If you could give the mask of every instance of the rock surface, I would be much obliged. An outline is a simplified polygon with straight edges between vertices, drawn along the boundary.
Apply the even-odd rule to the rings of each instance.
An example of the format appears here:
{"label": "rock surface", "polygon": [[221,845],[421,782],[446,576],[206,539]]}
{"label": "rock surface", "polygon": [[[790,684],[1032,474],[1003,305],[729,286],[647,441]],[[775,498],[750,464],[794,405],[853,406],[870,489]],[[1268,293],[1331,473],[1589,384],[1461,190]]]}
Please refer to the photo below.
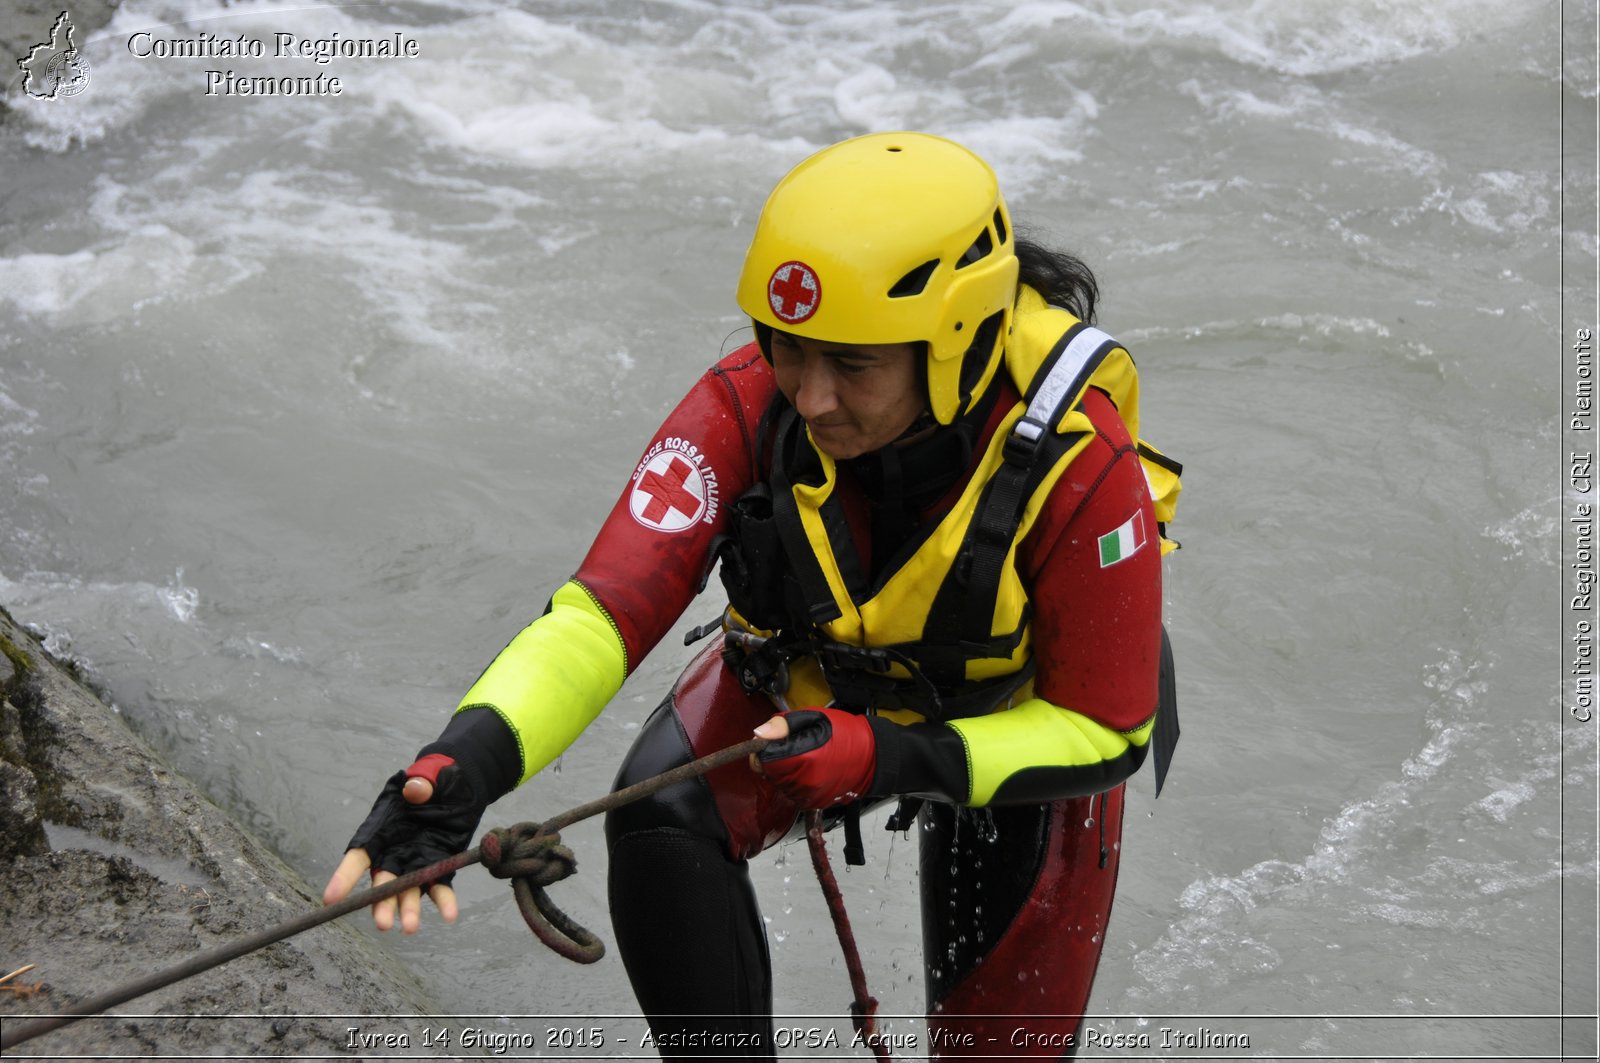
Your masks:
{"label": "rock surface", "polygon": [[[10,1038],[26,1016],[71,1011],[73,1002],[95,996],[316,908],[321,900],[295,873],[185,779],[171,771],[109,708],[0,608],[0,936],[0,977],[31,962],[33,969],[0,983],[0,1026]],[[82,1054],[108,1058],[190,1054],[235,1059],[348,1052],[345,1015],[429,1015],[433,1009],[416,980],[394,967],[345,917],[113,1009],[113,1015],[86,1018],[5,1051],[6,1059]]]}

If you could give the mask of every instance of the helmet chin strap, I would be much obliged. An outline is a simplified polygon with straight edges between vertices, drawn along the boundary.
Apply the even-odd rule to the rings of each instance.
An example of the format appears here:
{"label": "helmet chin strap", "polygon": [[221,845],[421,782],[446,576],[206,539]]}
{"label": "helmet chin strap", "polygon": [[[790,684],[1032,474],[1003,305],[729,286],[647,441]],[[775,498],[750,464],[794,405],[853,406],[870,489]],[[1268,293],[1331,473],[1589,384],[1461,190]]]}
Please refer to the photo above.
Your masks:
{"label": "helmet chin strap", "polygon": [[917,512],[931,504],[962,476],[970,464],[978,438],[993,409],[1001,389],[995,381],[972,408],[948,425],[940,425],[927,409],[893,442],[876,450],[844,462],[868,489],[869,493],[887,503],[906,506]]}
{"label": "helmet chin strap", "polygon": [[903,445],[927,430],[938,426],[938,422],[930,410],[925,408],[922,413],[889,445],[894,446]]}
{"label": "helmet chin strap", "polygon": [[926,411],[894,442],[840,464],[857,478],[870,502],[872,523],[870,572],[879,573],[918,526],[929,509],[963,477],[971,462],[978,435],[993,405],[985,399],[978,408],[949,425],[940,425],[930,411]]}

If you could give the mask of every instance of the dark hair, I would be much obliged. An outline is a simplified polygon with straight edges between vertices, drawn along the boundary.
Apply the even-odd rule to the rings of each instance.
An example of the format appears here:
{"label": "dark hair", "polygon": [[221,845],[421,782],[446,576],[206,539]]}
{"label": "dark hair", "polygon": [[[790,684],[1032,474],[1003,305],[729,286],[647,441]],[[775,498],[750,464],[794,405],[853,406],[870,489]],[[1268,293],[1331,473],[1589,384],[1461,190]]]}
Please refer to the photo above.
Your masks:
{"label": "dark hair", "polygon": [[1087,323],[1093,323],[1099,292],[1098,284],[1090,267],[1074,255],[1050,249],[1019,236],[1015,242],[1015,252],[1020,264],[1019,282],[1033,288],[1049,303],[1062,307]]}

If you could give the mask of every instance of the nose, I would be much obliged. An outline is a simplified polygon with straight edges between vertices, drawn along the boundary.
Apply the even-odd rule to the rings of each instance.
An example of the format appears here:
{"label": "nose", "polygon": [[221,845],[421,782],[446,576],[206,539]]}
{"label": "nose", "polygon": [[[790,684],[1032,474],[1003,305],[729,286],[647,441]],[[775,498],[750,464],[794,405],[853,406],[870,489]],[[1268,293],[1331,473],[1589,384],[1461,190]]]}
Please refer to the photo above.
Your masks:
{"label": "nose", "polygon": [[838,404],[835,370],[826,357],[809,354],[804,360],[801,372],[799,386],[794,398],[794,406],[803,419],[810,421],[827,414],[838,408]]}

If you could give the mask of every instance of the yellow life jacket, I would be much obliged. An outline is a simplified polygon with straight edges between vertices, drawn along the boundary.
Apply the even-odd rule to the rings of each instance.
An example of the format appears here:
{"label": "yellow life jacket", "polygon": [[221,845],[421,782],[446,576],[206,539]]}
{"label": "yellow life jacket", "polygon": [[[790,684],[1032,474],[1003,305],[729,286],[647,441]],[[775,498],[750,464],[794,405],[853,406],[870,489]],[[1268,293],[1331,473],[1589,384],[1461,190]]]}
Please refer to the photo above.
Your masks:
{"label": "yellow life jacket", "polygon": [[[792,705],[835,703],[895,716],[898,709],[941,720],[987,713],[1027,686],[1033,674],[1029,595],[1015,567],[1015,555],[1062,474],[1094,437],[1094,429],[1080,404],[1088,387],[1102,389],[1115,405],[1132,439],[1138,440],[1138,378],[1132,359],[1120,343],[1023,287],[1003,360],[1021,398],[1003,417],[955,504],[930,527],[918,529],[916,549],[869,581],[863,576],[836,491],[838,471],[833,459],[811,444],[792,408],[780,418],[774,442],[770,502],[790,571],[803,599],[803,611],[789,604],[789,621],[773,640],[786,658],[786,696]],[[1179,492],[1181,467],[1141,441],[1137,446],[1155,504],[1163,554],[1177,546],[1164,534]],[[806,446],[806,474],[789,481],[785,471],[795,447]],[[743,679],[753,687],[767,678],[757,666]]]}

